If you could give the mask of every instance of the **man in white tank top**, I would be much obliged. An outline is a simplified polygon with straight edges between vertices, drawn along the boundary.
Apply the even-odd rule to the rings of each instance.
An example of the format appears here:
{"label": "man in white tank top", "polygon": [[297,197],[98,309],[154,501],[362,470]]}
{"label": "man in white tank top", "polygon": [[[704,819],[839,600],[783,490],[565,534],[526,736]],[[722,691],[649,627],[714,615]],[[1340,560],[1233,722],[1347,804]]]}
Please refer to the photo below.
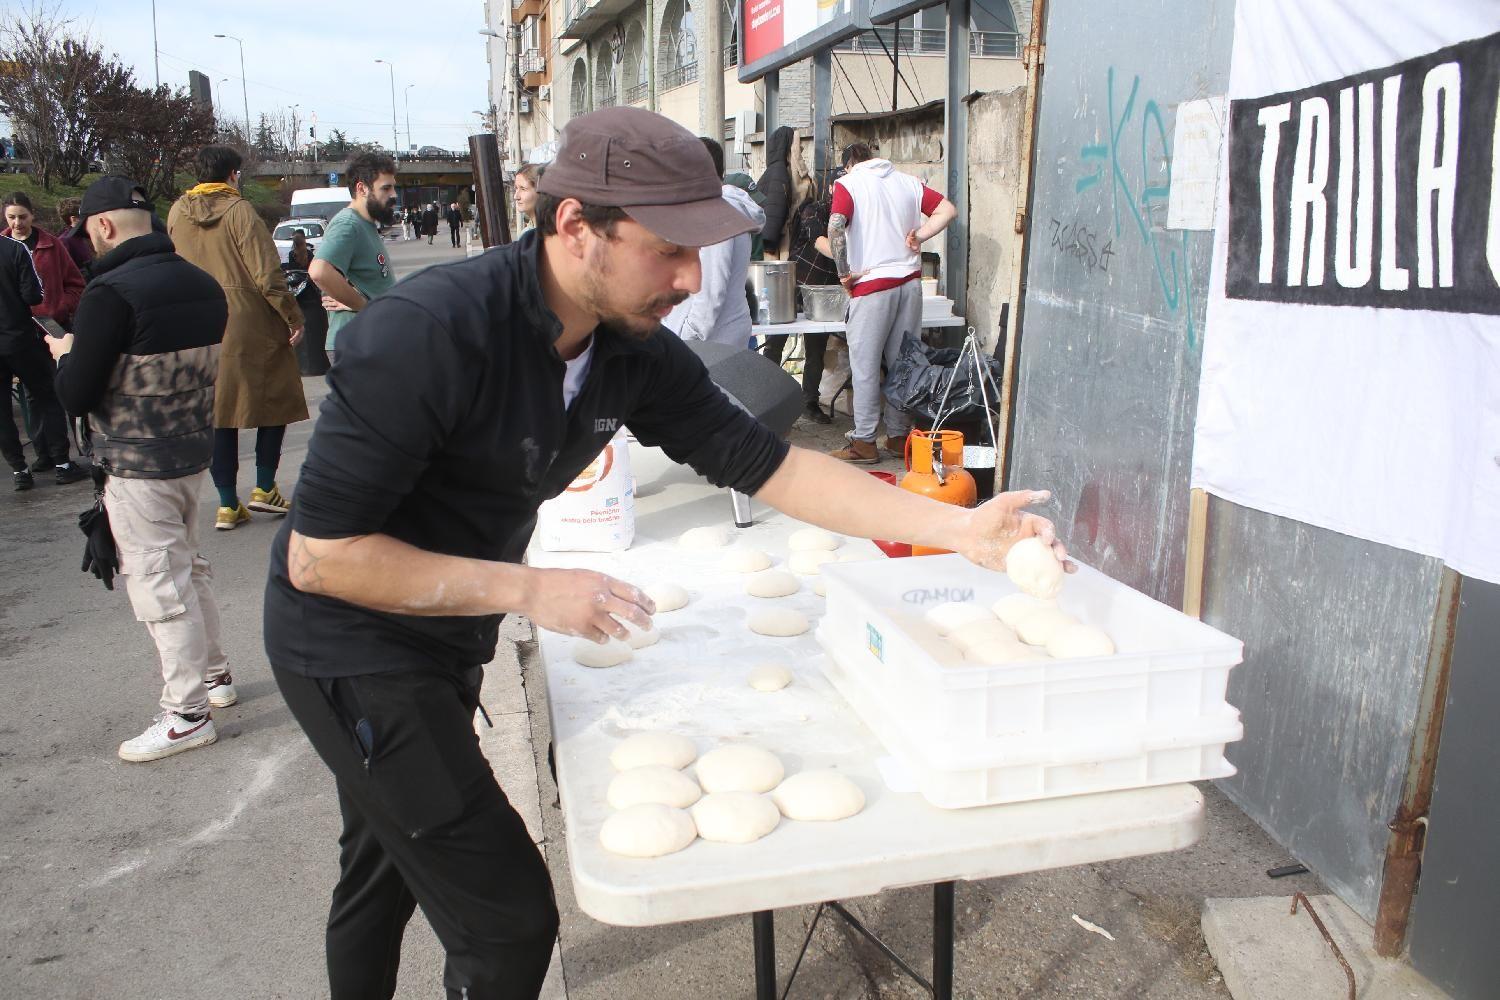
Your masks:
{"label": "man in white tank top", "polygon": [[[854,425],[848,446],[830,453],[836,458],[864,465],[879,461],[876,439],[882,412],[881,368],[895,366],[904,337],[921,335],[920,244],[942,232],[957,214],[954,204],[916,178],[896,171],[888,160],[878,159],[863,142],[847,146],[842,157],[846,173],[834,186],[828,236],[840,279],[850,294],[846,326],[853,386]],[[888,404],[885,408],[886,448],[900,455],[911,424],[906,413]]]}

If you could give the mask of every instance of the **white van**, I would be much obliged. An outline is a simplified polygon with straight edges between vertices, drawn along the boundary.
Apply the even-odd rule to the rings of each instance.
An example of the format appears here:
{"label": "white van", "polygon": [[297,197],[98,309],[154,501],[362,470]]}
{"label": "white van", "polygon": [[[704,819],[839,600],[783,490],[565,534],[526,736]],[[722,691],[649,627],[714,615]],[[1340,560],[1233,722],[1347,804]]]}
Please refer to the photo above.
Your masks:
{"label": "white van", "polygon": [[295,219],[319,218],[330,221],[340,210],[349,206],[352,199],[347,186],[299,189],[292,193],[289,217]]}

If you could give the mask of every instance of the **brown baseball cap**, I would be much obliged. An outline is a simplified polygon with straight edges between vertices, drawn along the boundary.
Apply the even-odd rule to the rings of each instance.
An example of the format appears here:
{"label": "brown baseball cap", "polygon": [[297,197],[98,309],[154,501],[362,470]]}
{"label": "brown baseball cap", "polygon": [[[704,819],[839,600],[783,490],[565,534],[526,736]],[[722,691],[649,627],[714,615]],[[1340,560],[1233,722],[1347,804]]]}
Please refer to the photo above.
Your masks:
{"label": "brown baseball cap", "polygon": [[563,127],[556,159],[547,166],[537,190],[558,198],[576,198],[585,204],[620,208],[641,225],[668,242],[687,247],[706,247],[761,228],[722,197],[722,182],[702,141],[683,127],[658,114],[634,107],[615,107],[574,117]]}

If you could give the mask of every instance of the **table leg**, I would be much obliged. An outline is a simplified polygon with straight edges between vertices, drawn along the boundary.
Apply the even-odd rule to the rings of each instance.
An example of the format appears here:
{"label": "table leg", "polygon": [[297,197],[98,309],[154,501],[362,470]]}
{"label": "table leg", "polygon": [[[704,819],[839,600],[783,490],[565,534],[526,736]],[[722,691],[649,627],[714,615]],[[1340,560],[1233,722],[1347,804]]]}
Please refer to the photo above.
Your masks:
{"label": "table leg", "polygon": [[774,935],[773,912],[768,910],[752,913],[756,991],[756,1000],[776,1000],[777,979]]}
{"label": "table leg", "polygon": [[953,985],[955,920],[955,886],[953,882],[934,883],[933,956],[933,993],[935,1000],[952,1000]]}

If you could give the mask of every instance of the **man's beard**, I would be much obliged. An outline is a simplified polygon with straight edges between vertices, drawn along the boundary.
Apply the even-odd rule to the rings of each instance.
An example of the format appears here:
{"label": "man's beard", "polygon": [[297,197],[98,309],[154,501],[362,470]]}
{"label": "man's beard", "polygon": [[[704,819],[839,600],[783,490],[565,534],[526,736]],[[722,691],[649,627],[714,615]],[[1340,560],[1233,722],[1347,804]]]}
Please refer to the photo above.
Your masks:
{"label": "man's beard", "polygon": [[396,201],[393,197],[389,202],[383,205],[377,201],[373,195],[367,195],[366,204],[367,211],[371,218],[383,225],[390,225],[394,223],[396,216]]}
{"label": "man's beard", "polygon": [[652,297],[633,311],[622,311],[609,302],[607,291],[612,270],[605,246],[599,242],[591,251],[583,275],[582,306],[599,317],[600,325],[636,340],[648,340],[661,326],[662,318],[657,314],[660,310],[675,306],[689,298],[688,292],[677,292]]}

